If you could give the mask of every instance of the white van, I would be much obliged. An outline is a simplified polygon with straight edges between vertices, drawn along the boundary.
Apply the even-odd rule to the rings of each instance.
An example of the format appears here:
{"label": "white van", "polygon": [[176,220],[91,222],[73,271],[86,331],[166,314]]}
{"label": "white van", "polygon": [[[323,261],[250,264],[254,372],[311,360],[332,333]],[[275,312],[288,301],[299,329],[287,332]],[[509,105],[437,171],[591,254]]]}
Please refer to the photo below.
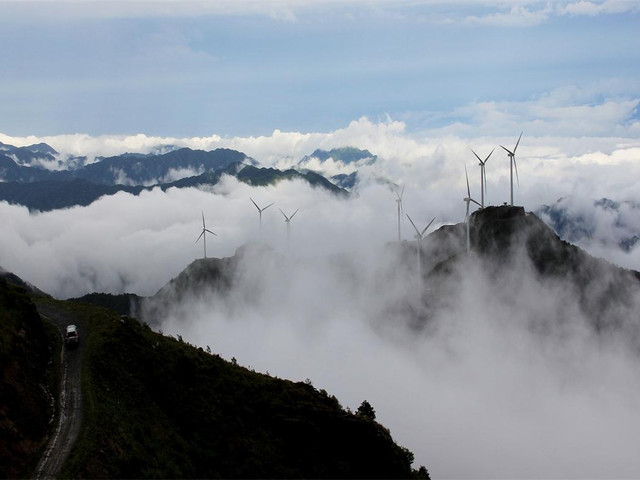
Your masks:
{"label": "white van", "polygon": [[76,325],[71,324],[67,326],[66,330],[65,343],[67,347],[76,347],[79,342],[79,338],[78,331]]}

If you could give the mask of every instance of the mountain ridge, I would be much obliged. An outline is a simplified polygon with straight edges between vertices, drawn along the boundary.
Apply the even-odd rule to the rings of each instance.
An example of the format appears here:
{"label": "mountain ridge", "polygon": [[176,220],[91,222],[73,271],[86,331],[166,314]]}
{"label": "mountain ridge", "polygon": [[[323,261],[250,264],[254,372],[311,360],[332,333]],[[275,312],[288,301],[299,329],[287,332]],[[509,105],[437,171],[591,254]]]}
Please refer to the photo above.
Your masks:
{"label": "mountain ridge", "polygon": [[[101,307],[40,297],[37,308],[47,310],[63,328],[66,317],[78,324],[84,348],[82,424],[78,438],[59,474],[66,478],[412,478],[418,473],[410,469],[414,454],[394,442],[388,430],[371,418],[344,409],[336,398],[306,382],[295,382],[259,373],[184,342],[181,337],[168,337],[152,331],[143,323]],[[0,315],[14,317],[18,324],[3,322],[0,326],[0,339],[14,338],[12,359],[31,367],[9,384],[19,390],[28,384],[33,386],[19,410],[19,399],[13,389],[1,390],[0,398],[4,416],[0,426],[0,446],[7,438],[33,438],[34,445],[25,461],[16,462],[18,442],[0,449],[0,471],[3,477],[28,476],[46,439],[53,431],[47,419],[53,409],[43,407],[48,400],[38,386],[47,363],[53,359],[57,336],[40,316],[22,288],[10,286],[0,278]],[[15,348],[34,340],[39,352],[38,361],[24,362]],[[27,414],[33,433],[21,422],[36,397],[39,415]],[[0,371],[5,380],[14,363],[2,361]],[[4,340],[0,344],[0,358],[5,358],[7,344]],[[30,339],[34,331],[40,332],[35,339]],[[25,327],[27,320],[36,326]],[[7,428],[12,429],[12,436],[7,436]]]}

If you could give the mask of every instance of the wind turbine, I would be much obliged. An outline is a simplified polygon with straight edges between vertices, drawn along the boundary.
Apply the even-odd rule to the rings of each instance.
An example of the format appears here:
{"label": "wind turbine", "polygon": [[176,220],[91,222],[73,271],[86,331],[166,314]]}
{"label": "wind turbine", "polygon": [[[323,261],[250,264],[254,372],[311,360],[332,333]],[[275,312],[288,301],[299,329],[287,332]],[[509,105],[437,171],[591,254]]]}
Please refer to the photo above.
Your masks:
{"label": "wind turbine", "polygon": [[298,210],[298,208],[292,215],[288,216],[280,209],[279,209],[284,217],[285,219],[287,231],[287,244],[289,244],[290,234],[290,222],[293,217],[294,217]]}
{"label": "wind turbine", "polygon": [[395,200],[397,204],[398,222],[398,242],[401,242],[401,220],[402,202],[402,198],[404,190],[404,186],[403,186],[401,191],[398,195],[398,193],[396,190],[395,192],[397,199]]}
{"label": "wind turbine", "polygon": [[504,146],[500,145],[507,153],[510,160],[510,203],[512,207],[514,205],[513,198],[513,171],[515,166],[516,176],[519,187],[519,182],[517,170],[517,165],[515,159],[515,154],[523,132],[522,131],[512,152]]}
{"label": "wind turbine", "polygon": [[259,214],[259,221],[260,231],[261,233],[262,225],[262,212],[274,204],[275,203],[272,203],[261,209],[251,197],[250,198],[251,201],[258,210]]}
{"label": "wind turbine", "polygon": [[481,168],[481,208],[484,208],[485,203],[484,200],[486,189],[486,176],[485,165],[489,158],[492,154],[495,149],[495,147],[485,159],[484,161],[479,157],[475,151],[471,150],[474,154],[478,160]]}
{"label": "wind turbine", "polygon": [[435,217],[431,220],[427,226],[421,231],[417,227],[408,214],[405,214],[411,223],[416,232],[417,248],[418,270],[418,277],[421,278],[421,242],[426,232],[435,219]]}
{"label": "wind turbine", "polygon": [[206,228],[204,214],[202,211],[202,218],[203,228],[201,233],[199,237],[197,238],[196,243],[201,239],[199,238],[203,238],[204,250],[204,256],[205,260],[207,258],[206,253],[206,233],[209,233],[215,235],[213,236],[217,236],[217,234]]}
{"label": "wind turbine", "polygon": [[466,222],[466,244],[467,254],[470,254],[470,228],[469,215],[470,203],[472,202],[480,206],[482,206],[475,199],[471,198],[467,170],[465,165],[465,171],[467,190],[467,196],[462,200],[466,202],[465,224]]}

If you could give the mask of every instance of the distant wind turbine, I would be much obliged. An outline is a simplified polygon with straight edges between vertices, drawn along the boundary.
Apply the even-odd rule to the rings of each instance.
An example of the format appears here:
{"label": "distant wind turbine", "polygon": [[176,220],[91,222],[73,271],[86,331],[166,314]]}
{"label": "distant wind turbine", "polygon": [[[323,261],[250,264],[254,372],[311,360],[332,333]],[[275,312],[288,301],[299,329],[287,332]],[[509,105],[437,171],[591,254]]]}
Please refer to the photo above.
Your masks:
{"label": "distant wind turbine", "polygon": [[495,149],[495,147],[485,159],[484,161],[479,157],[475,151],[471,150],[474,154],[478,160],[481,168],[481,208],[484,208],[485,204],[484,200],[486,189],[486,176],[485,165],[489,158],[492,154]]}
{"label": "distant wind turbine", "polygon": [[398,193],[396,190],[395,192],[397,199],[395,200],[397,204],[398,230],[398,242],[401,242],[401,222],[402,202],[402,198],[404,191],[404,186],[403,186],[401,191],[398,195]]}
{"label": "distant wind turbine", "polygon": [[206,251],[206,233],[209,233],[215,235],[213,236],[217,236],[217,234],[206,228],[204,213],[202,211],[202,218],[203,228],[201,233],[198,238],[197,237],[196,243],[201,239],[199,238],[203,238],[204,250],[204,256],[205,260],[207,258]]}
{"label": "distant wind turbine", "polygon": [[466,222],[466,244],[467,254],[471,253],[470,252],[470,228],[469,215],[470,203],[472,202],[480,206],[482,206],[475,199],[471,198],[470,191],[468,176],[466,166],[465,167],[465,171],[467,190],[467,196],[462,200],[466,202],[465,224]]}
{"label": "distant wind turbine", "polygon": [[262,212],[274,204],[275,203],[272,203],[261,209],[251,197],[250,198],[251,201],[258,210],[259,214],[259,223],[260,233],[262,229]]}
{"label": "distant wind turbine", "polygon": [[298,210],[298,208],[292,215],[288,216],[280,209],[279,209],[284,217],[285,218],[287,233],[287,244],[289,244],[290,236],[290,222],[293,217],[294,217]]}
{"label": "distant wind turbine", "polygon": [[416,232],[417,249],[418,271],[418,277],[422,279],[421,272],[421,242],[426,232],[435,219],[435,217],[431,220],[427,226],[421,231],[417,227],[408,214],[405,214],[411,223]]}
{"label": "distant wind turbine", "polygon": [[510,160],[510,203],[512,207],[514,205],[513,196],[513,171],[515,166],[516,177],[519,187],[519,181],[516,162],[515,158],[515,154],[521,138],[523,133],[522,131],[515,146],[512,151],[501,145],[500,145],[507,153]]}

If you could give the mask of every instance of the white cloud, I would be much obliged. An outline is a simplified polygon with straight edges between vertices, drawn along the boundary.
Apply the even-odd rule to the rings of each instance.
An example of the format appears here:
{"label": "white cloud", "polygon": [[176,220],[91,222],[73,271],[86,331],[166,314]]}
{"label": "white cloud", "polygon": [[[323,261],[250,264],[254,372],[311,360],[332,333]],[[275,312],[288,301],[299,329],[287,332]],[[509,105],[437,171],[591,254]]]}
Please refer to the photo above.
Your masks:
{"label": "white cloud", "polygon": [[472,15],[465,17],[462,23],[469,25],[489,26],[510,27],[529,27],[536,26],[547,21],[552,9],[548,6],[539,10],[532,10],[526,7],[520,6],[512,6],[508,12],[496,12],[483,15]]}
{"label": "white cloud", "polygon": [[[541,281],[526,264],[514,266],[504,278],[489,277],[476,263],[466,264],[444,284],[430,286],[438,293],[426,298],[419,294],[412,272],[399,267],[399,259],[379,248],[365,253],[354,252],[332,263],[321,257],[307,258],[297,265],[251,254],[241,262],[232,294],[211,294],[197,300],[189,298],[164,308],[163,332],[182,335],[187,341],[210,348],[227,358],[236,357],[241,364],[293,380],[311,379],[315,386],[336,394],[342,403],[353,408],[366,398],[397,441],[415,451],[417,464],[426,464],[434,477],[466,478],[581,477],[615,478],[633,476],[640,466],[634,451],[640,425],[640,409],[634,399],[640,392],[640,384],[635,373],[638,360],[618,338],[597,339],[587,326],[571,290]],[[429,326],[421,331],[410,330],[409,325],[426,316]]]}
{"label": "white cloud", "polygon": [[558,5],[556,8],[558,14],[581,15],[594,16],[604,14],[636,13],[640,11],[640,5],[634,0],[608,0],[597,2],[593,1],[579,0],[581,1],[571,2],[565,5]]}
{"label": "white cloud", "polygon": [[394,20],[430,22],[441,24],[461,24],[481,26],[524,27],[536,26],[547,21],[554,16],[566,16],[637,13],[640,9],[634,0],[568,1],[551,2],[539,0],[495,0],[491,2],[478,2],[471,0],[446,1],[442,0],[421,0],[410,2],[398,2],[390,0],[220,0],[203,2],[198,0],[142,0],[132,1],[74,0],[70,1],[54,0],[1,0],[0,5],[7,15],[17,17],[29,15],[33,20],[46,21],[61,19],[65,21],[99,18],[190,17],[209,15],[220,16],[261,15],[281,22],[297,22],[301,16],[317,15],[323,13],[337,12],[346,17],[361,18],[364,14]]}

